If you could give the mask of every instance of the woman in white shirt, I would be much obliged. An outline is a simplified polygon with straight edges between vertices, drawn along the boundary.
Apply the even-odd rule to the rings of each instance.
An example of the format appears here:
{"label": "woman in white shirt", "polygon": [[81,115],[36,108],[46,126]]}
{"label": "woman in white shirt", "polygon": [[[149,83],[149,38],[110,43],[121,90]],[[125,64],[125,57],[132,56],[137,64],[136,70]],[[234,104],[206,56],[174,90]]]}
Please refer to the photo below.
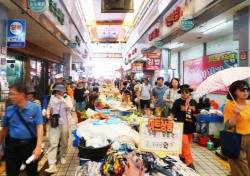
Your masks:
{"label": "woman in white shirt", "polygon": [[169,114],[170,114],[173,106],[174,101],[179,98],[180,98],[180,94],[176,92],[179,90],[180,83],[179,85],[179,79],[177,78],[173,78],[170,83],[169,87],[165,92],[163,96],[163,100],[165,101],[167,106],[169,107],[169,112],[170,110]]}

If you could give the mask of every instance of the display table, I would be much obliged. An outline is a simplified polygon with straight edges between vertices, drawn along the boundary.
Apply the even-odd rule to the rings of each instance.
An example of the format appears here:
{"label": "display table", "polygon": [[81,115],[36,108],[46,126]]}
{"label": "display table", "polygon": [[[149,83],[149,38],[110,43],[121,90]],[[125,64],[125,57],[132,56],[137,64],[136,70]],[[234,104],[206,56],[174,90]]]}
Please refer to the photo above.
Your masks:
{"label": "display table", "polygon": [[216,133],[218,131],[220,131],[224,129],[224,125],[223,120],[224,122],[224,117],[220,116],[198,116],[197,119],[198,122],[206,122],[207,132],[204,134],[202,135],[212,135]]}

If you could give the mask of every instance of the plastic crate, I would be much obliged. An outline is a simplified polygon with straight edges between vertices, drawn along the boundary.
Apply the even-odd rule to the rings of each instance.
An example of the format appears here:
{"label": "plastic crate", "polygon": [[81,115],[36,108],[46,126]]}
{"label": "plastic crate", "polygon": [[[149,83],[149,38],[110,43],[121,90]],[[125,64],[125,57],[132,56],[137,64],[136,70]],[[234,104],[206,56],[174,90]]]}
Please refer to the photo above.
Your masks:
{"label": "plastic crate", "polygon": [[120,111],[120,115],[123,116],[125,116],[129,114],[132,114],[132,112],[126,111]]}
{"label": "plastic crate", "polygon": [[100,110],[96,109],[97,112],[101,112],[101,113],[110,115],[110,109],[102,109]]}

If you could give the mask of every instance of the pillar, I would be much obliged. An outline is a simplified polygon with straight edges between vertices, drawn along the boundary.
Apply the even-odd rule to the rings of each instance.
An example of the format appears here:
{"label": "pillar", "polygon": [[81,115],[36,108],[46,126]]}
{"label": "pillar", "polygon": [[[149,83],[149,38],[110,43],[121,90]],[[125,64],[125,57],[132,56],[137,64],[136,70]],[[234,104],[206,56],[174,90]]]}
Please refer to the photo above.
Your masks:
{"label": "pillar", "polygon": [[[239,11],[238,26],[238,30],[239,48],[239,66],[241,67],[246,66],[250,66],[250,6],[247,6],[240,10]],[[247,52],[247,59],[245,60],[241,60],[240,55],[243,52]]]}

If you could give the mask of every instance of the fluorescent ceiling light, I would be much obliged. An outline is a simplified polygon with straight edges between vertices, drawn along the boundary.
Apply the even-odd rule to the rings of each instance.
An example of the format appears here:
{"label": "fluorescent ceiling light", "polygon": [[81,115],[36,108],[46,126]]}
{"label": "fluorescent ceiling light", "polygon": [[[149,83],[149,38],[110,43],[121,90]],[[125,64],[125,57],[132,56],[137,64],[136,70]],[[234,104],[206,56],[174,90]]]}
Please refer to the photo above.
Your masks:
{"label": "fluorescent ceiling light", "polygon": [[207,34],[218,30],[220,29],[229,23],[231,21],[224,21],[222,22],[207,30],[203,32],[203,34]]}
{"label": "fluorescent ceiling light", "polygon": [[95,12],[93,0],[78,0],[78,2],[80,6],[84,16],[86,24],[88,22],[95,22],[96,20],[95,16]]}
{"label": "fluorescent ceiling light", "polygon": [[169,49],[177,48],[180,47],[184,45],[184,43],[175,43],[171,45],[170,44]]}

